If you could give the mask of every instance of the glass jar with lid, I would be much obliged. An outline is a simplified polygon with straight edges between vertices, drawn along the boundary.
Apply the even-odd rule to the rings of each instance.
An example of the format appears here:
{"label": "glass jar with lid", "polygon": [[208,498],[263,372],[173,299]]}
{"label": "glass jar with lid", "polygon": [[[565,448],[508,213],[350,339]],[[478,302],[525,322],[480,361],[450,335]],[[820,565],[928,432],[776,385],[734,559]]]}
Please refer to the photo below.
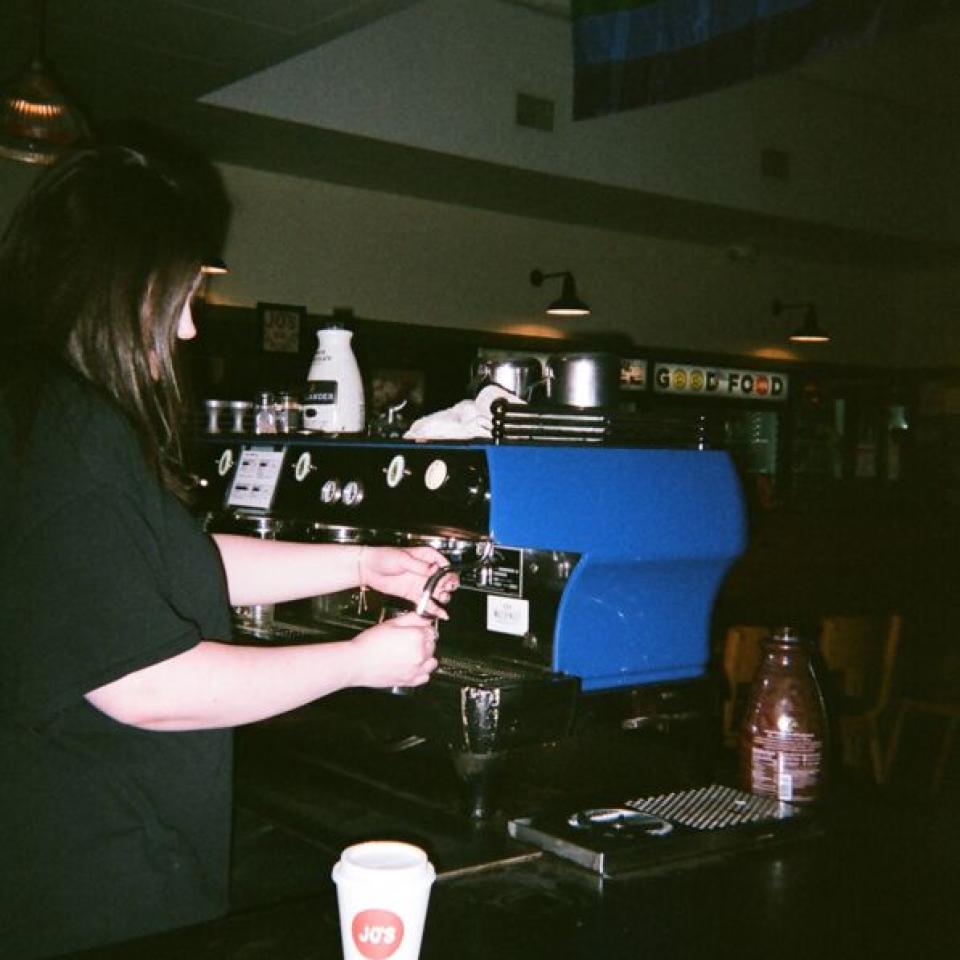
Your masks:
{"label": "glass jar with lid", "polygon": [[259,434],[272,434],[277,433],[275,399],[271,392],[259,392],[256,397],[254,407],[254,433]]}
{"label": "glass jar with lid", "polygon": [[275,425],[277,433],[291,433],[299,430],[301,416],[299,399],[291,392],[278,392],[275,397]]}

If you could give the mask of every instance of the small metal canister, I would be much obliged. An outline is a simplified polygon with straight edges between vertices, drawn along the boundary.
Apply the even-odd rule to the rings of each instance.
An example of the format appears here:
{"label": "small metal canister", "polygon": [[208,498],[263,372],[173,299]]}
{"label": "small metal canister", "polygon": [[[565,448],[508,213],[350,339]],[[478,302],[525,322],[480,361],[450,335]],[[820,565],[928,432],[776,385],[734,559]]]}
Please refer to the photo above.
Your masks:
{"label": "small metal canister", "polygon": [[216,434],[221,432],[222,428],[221,417],[221,413],[230,407],[228,401],[216,399],[206,399],[203,401],[206,415],[205,424],[205,431],[210,434]]}
{"label": "small metal canister", "polygon": [[247,418],[249,413],[252,409],[253,405],[250,401],[238,400],[232,400],[228,402],[231,415],[231,433],[240,434],[245,432],[247,425]]}

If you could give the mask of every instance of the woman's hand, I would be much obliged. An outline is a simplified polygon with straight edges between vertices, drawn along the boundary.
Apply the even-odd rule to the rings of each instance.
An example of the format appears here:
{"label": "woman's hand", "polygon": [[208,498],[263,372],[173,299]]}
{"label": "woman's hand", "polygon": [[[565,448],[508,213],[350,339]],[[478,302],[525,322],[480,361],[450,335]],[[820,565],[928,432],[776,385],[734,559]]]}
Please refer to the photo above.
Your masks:
{"label": "woman's hand", "polygon": [[[420,599],[427,578],[439,568],[449,565],[447,559],[438,551],[431,547],[397,548],[399,547],[363,547],[359,561],[361,580],[362,584],[380,592],[405,599],[414,604]],[[458,585],[458,578],[452,573],[447,577],[442,578],[434,593],[437,602],[431,601],[426,611],[436,617],[447,619],[448,615],[443,608]]]}
{"label": "woman's hand", "polygon": [[377,688],[387,688],[397,686],[411,687],[425,684],[437,666],[435,652],[437,633],[434,622],[411,612],[387,620],[358,634],[350,643],[354,649],[356,674],[352,685]]}

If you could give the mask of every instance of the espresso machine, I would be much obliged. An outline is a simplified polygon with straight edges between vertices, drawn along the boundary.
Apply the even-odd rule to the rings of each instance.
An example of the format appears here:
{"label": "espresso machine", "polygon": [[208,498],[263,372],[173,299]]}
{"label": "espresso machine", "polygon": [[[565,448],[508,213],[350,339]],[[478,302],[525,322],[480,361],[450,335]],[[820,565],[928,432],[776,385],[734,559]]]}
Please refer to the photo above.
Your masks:
{"label": "espresso machine", "polygon": [[[563,442],[383,442],[297,434],[269,436],[209,434],[196,438],[190,455],[197,480],[197,506],[209,531],[311,542],[434,546],[446,555],[461,580],[438,632],[438,668],[427,684],[413,689],[343,691],[258,728],[287,732],[299,755],[405,798],[420,793],[428,804],[447,804],[475,821],[531,809],[567,793],[597,798],[636,787],[638,775],[656,786],[698,776],[688,755],[702,745],[712,709],[707,674],[712,606],[726,571],[744,547],[744,518],[739,482],[728,455],[684,434],[672,441],[660,432],[655,445]],[[288,644],[342,639],[407,608],[405,602],[364,591],[350,591],[285,604],[236,610],[235,643]]]}

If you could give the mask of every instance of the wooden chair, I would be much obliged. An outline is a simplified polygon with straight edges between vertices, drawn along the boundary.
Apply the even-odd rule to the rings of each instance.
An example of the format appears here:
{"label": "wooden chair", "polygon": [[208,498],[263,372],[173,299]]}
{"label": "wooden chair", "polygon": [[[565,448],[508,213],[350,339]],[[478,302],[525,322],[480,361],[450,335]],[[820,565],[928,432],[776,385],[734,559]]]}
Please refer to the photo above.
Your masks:
{"label": "wooden chair", "polygon": [[925,714],[943,718],[946,722],[944,733],[935,763],[929,790],[931,796],[935,796],[940,790],[960,722],[960,696],[944,696],[937,698],[923,698],[905,697],[900,700],[891,736],[886,762],[885,773],[889,776],[895,762],[902,732],[907,717],[911,714]]}
{"label": "wooden chair", "polygon": [[829,672],[829,677],[825,692],[830,706],[835,713],[840,736],[843,762],[846,766],[856,767],[862,765],[864,745],[868,748],[871,770],[877,784],[885,782],[886,767],[880,732],[880,718],[889,705],[902,628],[902,616],[894,612],[888,617],[830,616],[822,620],[819,641],[820,653]]}
{"label": "wooden chair", "polygon": [[770,628],[753,625],[736,625],[728,628],[724,637],[723,656],[723,670],[727,688],[723,704],[722,714],[724,742],[726,746],[737,746],[739,727],[748,693],[760,661],[760,641],[770,635]]}

